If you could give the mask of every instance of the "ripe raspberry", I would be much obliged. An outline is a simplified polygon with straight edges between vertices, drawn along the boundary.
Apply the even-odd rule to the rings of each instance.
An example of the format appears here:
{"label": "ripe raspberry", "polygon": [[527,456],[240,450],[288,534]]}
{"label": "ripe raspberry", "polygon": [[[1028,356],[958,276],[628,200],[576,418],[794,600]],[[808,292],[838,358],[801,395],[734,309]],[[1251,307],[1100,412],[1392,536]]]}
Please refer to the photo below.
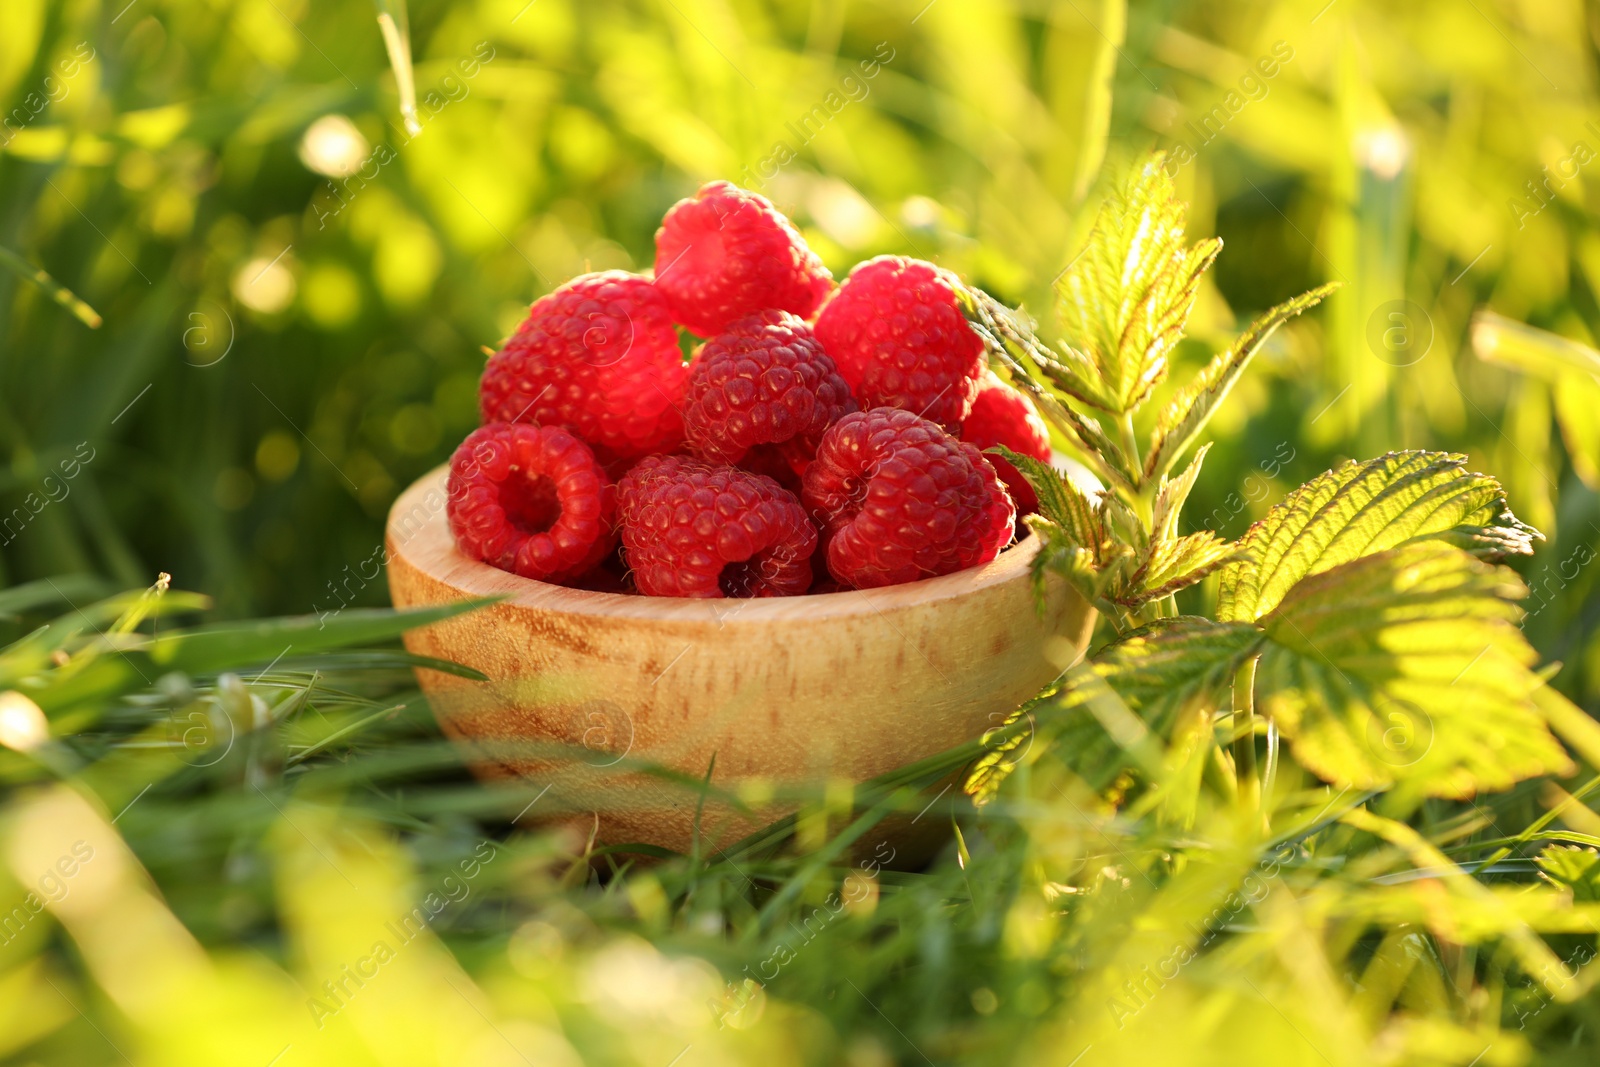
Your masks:
{"label": "ripe raspberry", "polygon": [[616,543],[613,525],[616,493],[587,445],[560,428],[497,423],[481,427],[466,438],[451,457],[446,511],[459,548],[467,555],[521,576],[561,584],[571,584],[596,566]]}
{"label": "ripe raspberry", "polygon": [[825,429],[841,417],[857,409],[848,387],[806,322],[788,312],[767,310],[739,321],[704,345],[689,368],[683,417],[688,447],[697,455],[714,463],[737,464],[756,446],[771,445],[799,471],[810,461]]}
{"label": "ripe raspberry", "polygon": [[780,451],[780,446],[758,445],[748,451],[736,465],[742,470],[770,478],[798,498],[801,491],[801,477],[805,463],[792,464]]}
{"label": "ripe raspberry", "polygon": [[668,211],[656,236],[655,278],[658,286],[666,295],[680,324],[699,336],[711,337],[735,321],[760,310],[776,307],[809,318],[832,288],[831,276],[789,221],[765,198],[721,180],[705,184],[693,198],[680,201]]}
{"label": "ripe raspberry", "polygon": [[970,409],[984,370],[983,342],[966,322],[954,295],[959,279],[930,263],[894,256],[880,256],[857,266],[817,317],[815,333],[837,364],[862,408],[893,407],[906,410],[956,431]]}
{"label": "ripe raspberry", "polygon": [[519,422],[562,426],[595,448],[603,460],[628,459],[676,447],[683,433],[679,408],[687,372],[665,298],[648,279],[619,270],[578,277],[537,300],[515,335],[489,361],[480,383],[480,404],[485,422]]}
{"label": "ripe raspberry", "polygon": [[812,581],[810,561],[816,544],[817,532],[797,499],[768,478],[725,466],[714,466],[681,456],[650,456],[641,461],[623,478],[618,490],[620,525],[624,555],[640,592],[647,595],[702,598],[783,596],[805,593]]}
{"label": "ripe raspberry", "polygon": [[863,588],[893,585],[961,570],[992,560],[1012,537],[1015,509],[993,469],[972,445],[955,440],[933,423],[902,410],[881,408],[845,416],[824,435],[815,460],[805,473],[803,499],[823,525],[829,572],[846,587]]}
{"label": "ripe raspberry", "polygon": [[[1027,398],[990,372],[986,375],[968,416],[962,424],[960,438],[982,450],[1001,444],[1015,452],[1049,463],[1052,457],[1047,428]],[[1000,455],[985,452],[984,457],[995,469],[1010,493],[1020,516],[1037,512],[1038,498],[1032,486],[1016,467]]]}

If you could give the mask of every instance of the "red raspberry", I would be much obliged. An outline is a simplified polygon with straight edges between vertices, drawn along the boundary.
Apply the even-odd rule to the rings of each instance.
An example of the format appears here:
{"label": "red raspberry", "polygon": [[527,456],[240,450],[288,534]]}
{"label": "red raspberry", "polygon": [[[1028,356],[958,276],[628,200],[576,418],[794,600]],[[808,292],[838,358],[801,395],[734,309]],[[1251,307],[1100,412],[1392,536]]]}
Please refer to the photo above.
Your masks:
{"label": "red raspberry", "polygon": [[857,409],[848,387],[805,321],[787,312],[770,309],[741,320],[703,346],[690,367],[683,416],[689,450],[710,462],[736,464],[755,446],[771,445],[798,470],[811,460],[824,430],[842,416]]}
{"label": "red raspberry", "polygon": [[[960,438],[982,450],[1001,444],[1015,452],[1049,463],[1052,455],[1046,426],[1027,398],[990,372],[985,377],[968,416],[962,424]],[[1016,467],[1000,455],[986,452],[984,456],[995,469],[1010,493],[1020,516],[1037,512],[1038,498],[1032,486]]]}
{"label": "red raspberry", "polygon": [[806,463],[791,463],[779,450],[780,446],[758,445],[748,451],[737,465],[740,469],[770,478],[798,498],[801,491],[801,476]]}
{"label": "red raspberry", "polygon": [[616,543],[613,527],[615,491],[587,445],[561,428],[497,423],[481,427],[466,438],[451,457],[446,510],[458,546],[466,555],[528,578],[566,585],[582,577],[602,560]]}
{"label": "red raspberry", "polygon": [[936,425],[909,412],[887,407],[845,416],[825,434],[815,459],[805,474],[803,499],[823,524],[829,572],[840,582],[854,588],[886,586],[954,572],[992,560],[1011,540],[1015,517],[1014,505],[991,467],[974,446],[953,439]]}
{"label": "red raspberry", "polygon": [[563,426],[594,447],[604,460],[632,458],[676,447],[682,435],[680,408],[686,373],[677,336],[665,298],[648,279],[617,270],[578,277],[537,300],[515,335],[489,360],[479,387],[484,422],[520,422]]}
{"label": "red raspberry", "polygon": [[668,211],[656,236],[655,279],[672,306],[678,322],[699,336],[710,337],[741,318],[763,309],[776,308],[809,318],[832,288],[831,276],[789,221],[765,198],[721,180],[705,184],[693,198],[680,201]]}
{"label": "red raspberry", "polygon": [[618,488],[620,525],[624,555],[640,592],[646,595],[701,598],[785,596],[805,593],[812,581],[810,561],[816,544],[817,532],[797,499],[770,479],[731,467],[710,465],[682,456],[650,456],[641,461],[624,478]]}
{"label": "red raspberry", "polygon": [[907,410],[956,431],[970,409],[985,367],[982,341],[968,324],[956,300],[957,277],[927,262],[895,256],[880,256],[857,266],[818,315],[815,330],[825,349],[834,359],[863,409],[885,406]]}

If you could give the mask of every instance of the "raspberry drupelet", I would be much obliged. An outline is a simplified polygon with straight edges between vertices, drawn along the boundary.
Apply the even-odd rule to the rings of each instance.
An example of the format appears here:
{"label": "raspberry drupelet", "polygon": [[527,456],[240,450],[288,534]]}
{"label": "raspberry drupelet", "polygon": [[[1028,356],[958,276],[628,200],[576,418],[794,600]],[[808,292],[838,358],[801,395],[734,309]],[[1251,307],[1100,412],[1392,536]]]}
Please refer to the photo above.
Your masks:
{"label": "raspberry drupelet", "polygon": [[695,196],[678,202],[666,215],[656,235],[655,282],[669,300],[677,322],[699,336],[710,337],[742,318],[765,309],[780,309],[808,318],[832,289],[832,277],[793,226],[766,198],[723,181],[712,181],[701,188]]}
{"label": "raspberry drupelet", "polygon": [[682,456],[650,456],[638,463],[618,485],[618,514],[624,556],[639,591],[645,595],[700,598],[785,596],[805,593],[812,583],[811,559],[818,535],[798,499],[769,478],[731,467],[711,465]]}
{"label": "raspberry drupelet", "polygon": [[836,363],[862,408],[894,407],[919,415],[955,433],[970,409],[984,371],[983,343],[967,322],[955,296],[960,280],[933,264],[897,256],[881,256],[856,266],[816,319],[815,333]]}
{"label": "raspberry drupelet", "polygon": [[[1048,463],[1052,456],[1047,428],[1027,397],[1004,382],[992,372],[988,372],[976,397],[971,411],[962,424],[960,437],[982,451],[1000,444],[1017,453]],[[998,454],[985,452],[984,457],[995,469],[1010,493],[1020,516],[1035,513],[1038,508],[1038,498],[1032,486],[1015,466]]]}
{"label": "raspberry drupelet", "polygon": [[972,445],[954,439],[934,423],[898,409],[880,408],[845,416],[826,433],[804,479],[803,498],[822,528],[830,574],[846,587],[865,588],[893,585],[949,573],[991,561],[1011,541],[1016,512],[994,469]]}
{"label": "raspberry drupelet", "polygon": [[590,448],[561,428],[498,423],[481,427],[466,438],[451,457],[446,506],[449,523],[461,550],[471,557],[528,578],[568,585],[588,574],[616,544],[614,531],[615,491]]}
{"label": "raspberry drupelet", "polygon": [[799,473],[811,459],[825,429],[856,408],[848,386],[806,322],[791,313],[769,309],[737,322],[702,346],[689,369],[683,416],[688,449],[707,461],[728,464],[741,463],[753,447],[770,446]]}
{"label": "raspberry drupelet", "polygon": [[480,382],[480,405],[484,422],[519,422],[562,426],[592,446],[604,462],[623,461],[676,447],[682,440],[680,405],[687,372],[666,299],[648,279],[618,270],[579,276],[536,301],[515,335],[490,359]]}

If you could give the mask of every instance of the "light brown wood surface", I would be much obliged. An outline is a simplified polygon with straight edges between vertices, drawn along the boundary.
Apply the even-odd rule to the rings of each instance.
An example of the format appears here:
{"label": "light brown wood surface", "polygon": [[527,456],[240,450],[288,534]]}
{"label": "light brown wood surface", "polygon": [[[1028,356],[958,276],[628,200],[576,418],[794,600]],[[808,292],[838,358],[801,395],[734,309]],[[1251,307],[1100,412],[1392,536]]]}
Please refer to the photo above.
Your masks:
{"label": "light brown wood surface", "polygon": [[1095,618],[1089,606],[1063,583],[1052,584],[1043,618],[1035,611],[1028,573],[1032,537],[981,568],[885,589],[757,600],[698,600],[655,598],[573,590],[525,579],[465,557],[455,547],[445,512],[445,467],[415,482],[394,504],[387,527],[388,579],[394,606],[405,609],[472,597],[503,596],[504,602],[407,634],[409,650],[475,667],[491,680],[483,683],[422,669],[418,676],[444,732],[470,746],[481,774],[520,774],[550,786],[531,816],[580,818],[605,843],[643,842],[686,852],[692,842],[698,796],[685,782],[640,769],[654,763],[699,782],[716,759],[711,782],[755,807],[754,819],[712,801],[701,812],[702,842],[723,845],[794,809],[793,796],[841,781],[862,782],[980,736],[1083,654]]}

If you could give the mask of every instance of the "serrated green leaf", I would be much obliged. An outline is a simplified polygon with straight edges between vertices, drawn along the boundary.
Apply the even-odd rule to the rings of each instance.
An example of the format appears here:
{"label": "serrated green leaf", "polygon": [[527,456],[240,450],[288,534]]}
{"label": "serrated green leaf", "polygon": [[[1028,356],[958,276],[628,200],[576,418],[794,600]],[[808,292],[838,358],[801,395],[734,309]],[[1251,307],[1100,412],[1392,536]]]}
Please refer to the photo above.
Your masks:
{"label": "serrated green leaf", "polygon": [[1035,361],[1056,388],[1085,404],[1105,410],[1115,410],[1115,401],[1109,394],[1102,380],[1099,368],[1089,356],[1069,346],[1053,350],[1048,349],[1034,355]]}
{"label": "serrated green leaf", "polygon": [[981,807],[993,800],[1000,786],[1031,748],[1034,737],[1032,712],[1035,707],[1056,697],[1060,687],[1059,683],[1049,687],[1005,718],[998,728],[985,732],[982,738],[985,752],[972,766],[963,785],[964,792],[971,797],[975,806]]}
{"label": "serrated green leaf", "polygon": [[1159,415],[1145,465],[1146,478],[1153,478],[1169,469],[1199,434],[1261,346],[1281,324],[1320,303],[1339,283],[1328,283],[1276,306],[1257,319],[1225,350],[1217,354],[1204,369],[1172,398]]}
{"label": "serrated green leaf", "polygon": [[1042,617],[1046,609],[1045,583],[1049,572],[1062,577],[1092,604],[1098,595],[1097,585],[1098,569],[1092,551],[1075,544],[1060,527],[1041,516],[1027,516],[1025,521],[1039,541],[1039,546],[1029,564],[1030,578],[1036,612]]}
{"label": "serrated green leaf", "polygon": [[1221,572],[1217,617],[1228,620],[1251,621],[1271,612],[1298,581],[1356,559],[1422,539],[1441,539],[1488,558],[1528,553],[1536,533],[1509,514],[1502,489],[1494,478],[1466,471],[1464,455],[1409,450],[1391,453],[1362,463],[1348,462],[1315,478],[1294,491],[1248,531],[1239,545],[1249,556],[1227,566]]}
{"label": "serrated green leaf", "polygon": [[1548,729],[1541,705],[1543,682],[1532,669],[1538,658],[1517,627],[1522,613],[1513,601],[1527,592],[1513,573],[1440,541],[1422,541],[1360,558],[1300,581],[1261,625],[1268,638],[1256,677],[1258,708],[1276,722],[1303,767],[1342,787],[1379,790],[1403,782],[1425,795],[1460,797],[1501,788],[1540,774],[1569,772],[1573,764]]}
{"label": "serrated green leaf", "polygon": [[1547,880],[1572,892],[1574,901],[1589,902],[1600,902],[1600,849],[1572,846],[1552,845],[1545,848],[1535,859],[1541,874]]}
{"label": "serrated green leaf", "polygon": [[1081,547],[1097,550],[1103,535],[1095,506],[1078,486],[1048,463],[1019,453],[1001,445],[985,450],[1002,456],[1022,473],[1039,497],[1039,513],[1061,528],[1068,539]]}
{"label": "serrated green leaf", "polygon": [[1113,493],[1104,493],[1100,498],[1100,512],[1102,525],[1109,539],[1128,546],[1134,555],[1141,558],[1146,554],[1150,541],[1149,531],[1133,508],[1118,495]]}
{"label": "serrated green leaf", "polygon": [[1152,543],[1143,562],[1131,577],[1128,588],[1115,595],[1116,602],[1130,607],[1137,607],[1150,601],[1160,599],[1195,584],[1240,555],[1239,545],[1219,537],[1210,531],[1203,531],[1193,534]]}
{"label": "serrated green leaf", "polygon": [[1188,468],[1177,478],[1162,477],[1153,503],[1150,542],[1139,550],[1139,566],[1113,597],[1117,603],[1133,608],[1170,595],[1200,581],[1241,554],[1239,547],[1208,531],[1182,536],[1177,533],[1182,507],[1192,490],[1210,445],[1201,448]]}
{"label": "serrated green leaf", "polygon": [[1158,540],[1175,539],[1178,535],[1178,526],[1182,508],[1189,496],[1197,479],[1205,458],[1211,446],[1208,442],[1198,450],[1194,459],[1181,475],[1176,478],[1170,478],[1162,474],[1153,506],[1151,528],[1153,537]]}
{"label": "serrated green leaf", "polygon": [[1156,733],[1168,733],[1182,713],[1193,708],[1215,709],[1229,690],[1234,672],[1258,649],[1263,633],[1254,625],[1216,622],[1195,615],[1162,620],[1129,634],[1105,649],[1095,658],[1093,669]]}
{"label": "serrated green leaf", "polygon": [[1003,726],[984,738],[986,753],[973,766],[964,788],[978,806],[992,800],[1001,784],[1024,759],[1049,753],[1072,769],[1092,789],[1103,790],[1127,768],[1138,768],[1153,776],[1160,773],[1162,752],[1153,732],[1104,679],[1094,663],[1082,662],[1007,719]]}
{"label": "serrated green leaf", "polygon": [[1031,393],[1042,416],[1052,421],[1084,455],[1094,469],[1109,485],[1133,492],[1140,479],[1129,458],[1118,444],[1106,433],[1098,420],[1092,416],[1078,412],[1049,394]]}
{"label": "serrated green leaf", "polygon": [[1188,249],[1184,245],[1185,204],[1176,197],[1172,181],[1165,172],[1165,154],[1157,153],[1148,158],[1102,206],[1086,247],[1057,283],[1057,310],[1065,336],[1064,361],[1080,399],[1117,415],[1136,408],[1167,373],[1168,354],[1181,335],[1198,292],[1201,277],[1220,251],[1221,241],[1212,237]]}
{"label": "serrated green leaf", "polygon": [[964,287],[957,290],[956,299],[973,329],[982,340],[992,364],[1004,372],[1011,384],[1028,394],[1039,414],[1057,430],[1106,484],[1132,491],[1139,480],[1136,465],[1093,417],[1071,408],[1058,393],[1081,397],[1078,382],[1054,353],[1033,335],[1031,326],[1020,312],[1006,307],[982,290]]}
{"label": "serrated green leaf", "polygon": [[1040,541],[1040,546],[1030,564],[1036,607],[1043,613],[1045,574],[1054,573],[1065,579],[1091,604],[1101,605],[1108,589],[1125,573],[1132,558],[1132,551],[1124,546],[1105,541],[1093,546],[1080,545],[1059,526],[1040,515],[1027,516],[1025,521]]}

